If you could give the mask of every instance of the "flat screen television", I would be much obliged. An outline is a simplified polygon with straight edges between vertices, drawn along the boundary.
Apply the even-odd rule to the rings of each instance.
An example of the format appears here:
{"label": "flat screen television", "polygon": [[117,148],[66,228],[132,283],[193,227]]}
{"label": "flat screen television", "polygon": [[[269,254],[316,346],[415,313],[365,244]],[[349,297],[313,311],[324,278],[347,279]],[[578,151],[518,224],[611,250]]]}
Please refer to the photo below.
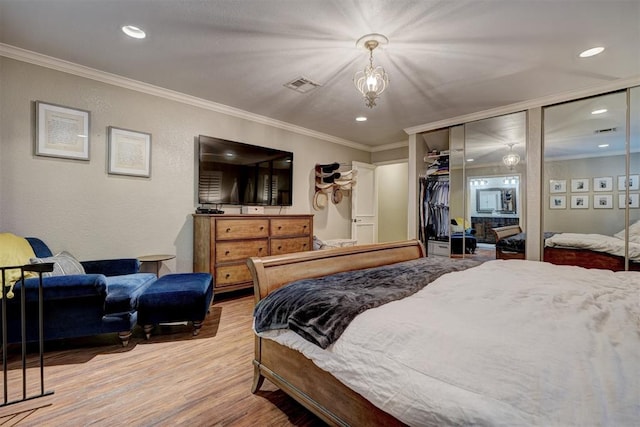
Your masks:
{"label": "flat screen television", "polygon": [[280,150],[200,135],[198,139],[199,160],[198,169],[198,200],[200,204],[229,205],[292,206],[293,153]]}

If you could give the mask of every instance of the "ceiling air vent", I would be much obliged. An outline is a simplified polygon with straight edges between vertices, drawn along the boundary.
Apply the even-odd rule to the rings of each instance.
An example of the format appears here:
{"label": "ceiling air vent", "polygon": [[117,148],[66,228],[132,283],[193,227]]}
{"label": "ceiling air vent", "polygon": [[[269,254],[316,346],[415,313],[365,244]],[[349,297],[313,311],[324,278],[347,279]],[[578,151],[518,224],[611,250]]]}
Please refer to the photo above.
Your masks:
{"label": "ceiling air vent", "polygon": [[284,86],[298,92],[302,93],[306,93],[318,87],[323,86],[320,84],[312,81],[304,77],[300,77],[283,85]]}
{"label": "ceiling air vent", "polygon": [[611,128],[599,129],[594,131],[595,134],[598,134],[616,132],[617,130],[616,126]]}

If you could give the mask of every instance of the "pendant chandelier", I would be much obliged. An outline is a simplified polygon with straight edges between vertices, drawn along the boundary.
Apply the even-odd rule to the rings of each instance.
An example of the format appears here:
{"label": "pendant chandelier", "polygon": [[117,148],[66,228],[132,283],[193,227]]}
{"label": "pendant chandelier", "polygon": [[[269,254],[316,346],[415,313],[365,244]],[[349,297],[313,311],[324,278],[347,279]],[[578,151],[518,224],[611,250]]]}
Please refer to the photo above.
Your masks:
{"label": "pendant chandelier", "polygon": [[376,105],[376,99],[382,94],[389,84],[388,76],[382,66],[373,67],[373,50],[382,45],[388,44],[388,38],[380,34],[373,33],[362,37],[355,43],[359,47],[363,47],[369,51],[369,64],[361,71],[356,72],[353,79],[355,86],[365,99],[367,107],[372,108]]}
{"label": "pendant chandelier", "polygon": [[513,147],[514,143],[511,143],[506,145],[510,146],[509,147],[509,152],[507,155],[503,156],[503,162],[511,171],[518,164],[520,160],[520,156],[517,153],[513,152]]}

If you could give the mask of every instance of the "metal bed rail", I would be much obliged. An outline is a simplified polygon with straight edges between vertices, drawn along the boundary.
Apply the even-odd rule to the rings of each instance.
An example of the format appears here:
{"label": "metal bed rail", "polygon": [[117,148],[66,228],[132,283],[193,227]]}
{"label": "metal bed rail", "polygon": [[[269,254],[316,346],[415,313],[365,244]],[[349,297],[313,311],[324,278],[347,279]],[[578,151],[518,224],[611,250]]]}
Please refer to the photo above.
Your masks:
{"label": "metal bed rail", "polygon": [[[43,288],[42,273],[53,271],[53,263],[43,263],[18,266],[0,267],[2,279],[0,295],[2,311],[1,315],[2,341],[3,399],[0,403],[1,407],[54,394],[54,391],[45,391],[44,376],[44,351],[43,318]],[[27,348],[26,305],[26,289],[23,285],[20,293],[20,311],[21,345],[22,391],[21,398],[9,400],[8,362],[7,361],[8,353],[7,349],[8,343],[7,299],[14,298],[13,284],[7,283],[5,271],[19,268],[21,272],[21,279],[23,284],[25,280],[25,272],[32,272],[37,273],[39,279],[38,294],[38,330],[40,386],[39,393],[27,395],[27,362],[26,358]]]}

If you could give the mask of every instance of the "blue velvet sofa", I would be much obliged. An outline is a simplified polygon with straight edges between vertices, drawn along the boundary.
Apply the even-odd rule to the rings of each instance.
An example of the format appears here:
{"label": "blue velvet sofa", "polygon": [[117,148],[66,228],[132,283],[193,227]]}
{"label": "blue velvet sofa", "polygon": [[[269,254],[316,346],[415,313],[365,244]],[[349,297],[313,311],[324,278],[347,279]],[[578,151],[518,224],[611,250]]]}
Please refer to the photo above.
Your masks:
{"label": "blue velvet sofa", "polygon": [[[117,333],[123,345],[126,346],[137,321],[138,298],[156,279],[156,275],[149,273],[139,273],[140,263],[136,258],[123,259],[88,261],[81,262],[86,274],[78,274],[43,277],[43,329],[45,341],[66,338],[78,337],[109,333]],[[21,342],[20,311],[21,292],[25,292],[26,308],[26,341],[35,341],[39,340],[38,329],[38,278],[28,278],[23,282],[17,282],[13,290],[14,298],[6,298],[7,332],[7,343]],[[27,237],[38,259],[53,256],[52,252],[44,242],[37,238]]]}

